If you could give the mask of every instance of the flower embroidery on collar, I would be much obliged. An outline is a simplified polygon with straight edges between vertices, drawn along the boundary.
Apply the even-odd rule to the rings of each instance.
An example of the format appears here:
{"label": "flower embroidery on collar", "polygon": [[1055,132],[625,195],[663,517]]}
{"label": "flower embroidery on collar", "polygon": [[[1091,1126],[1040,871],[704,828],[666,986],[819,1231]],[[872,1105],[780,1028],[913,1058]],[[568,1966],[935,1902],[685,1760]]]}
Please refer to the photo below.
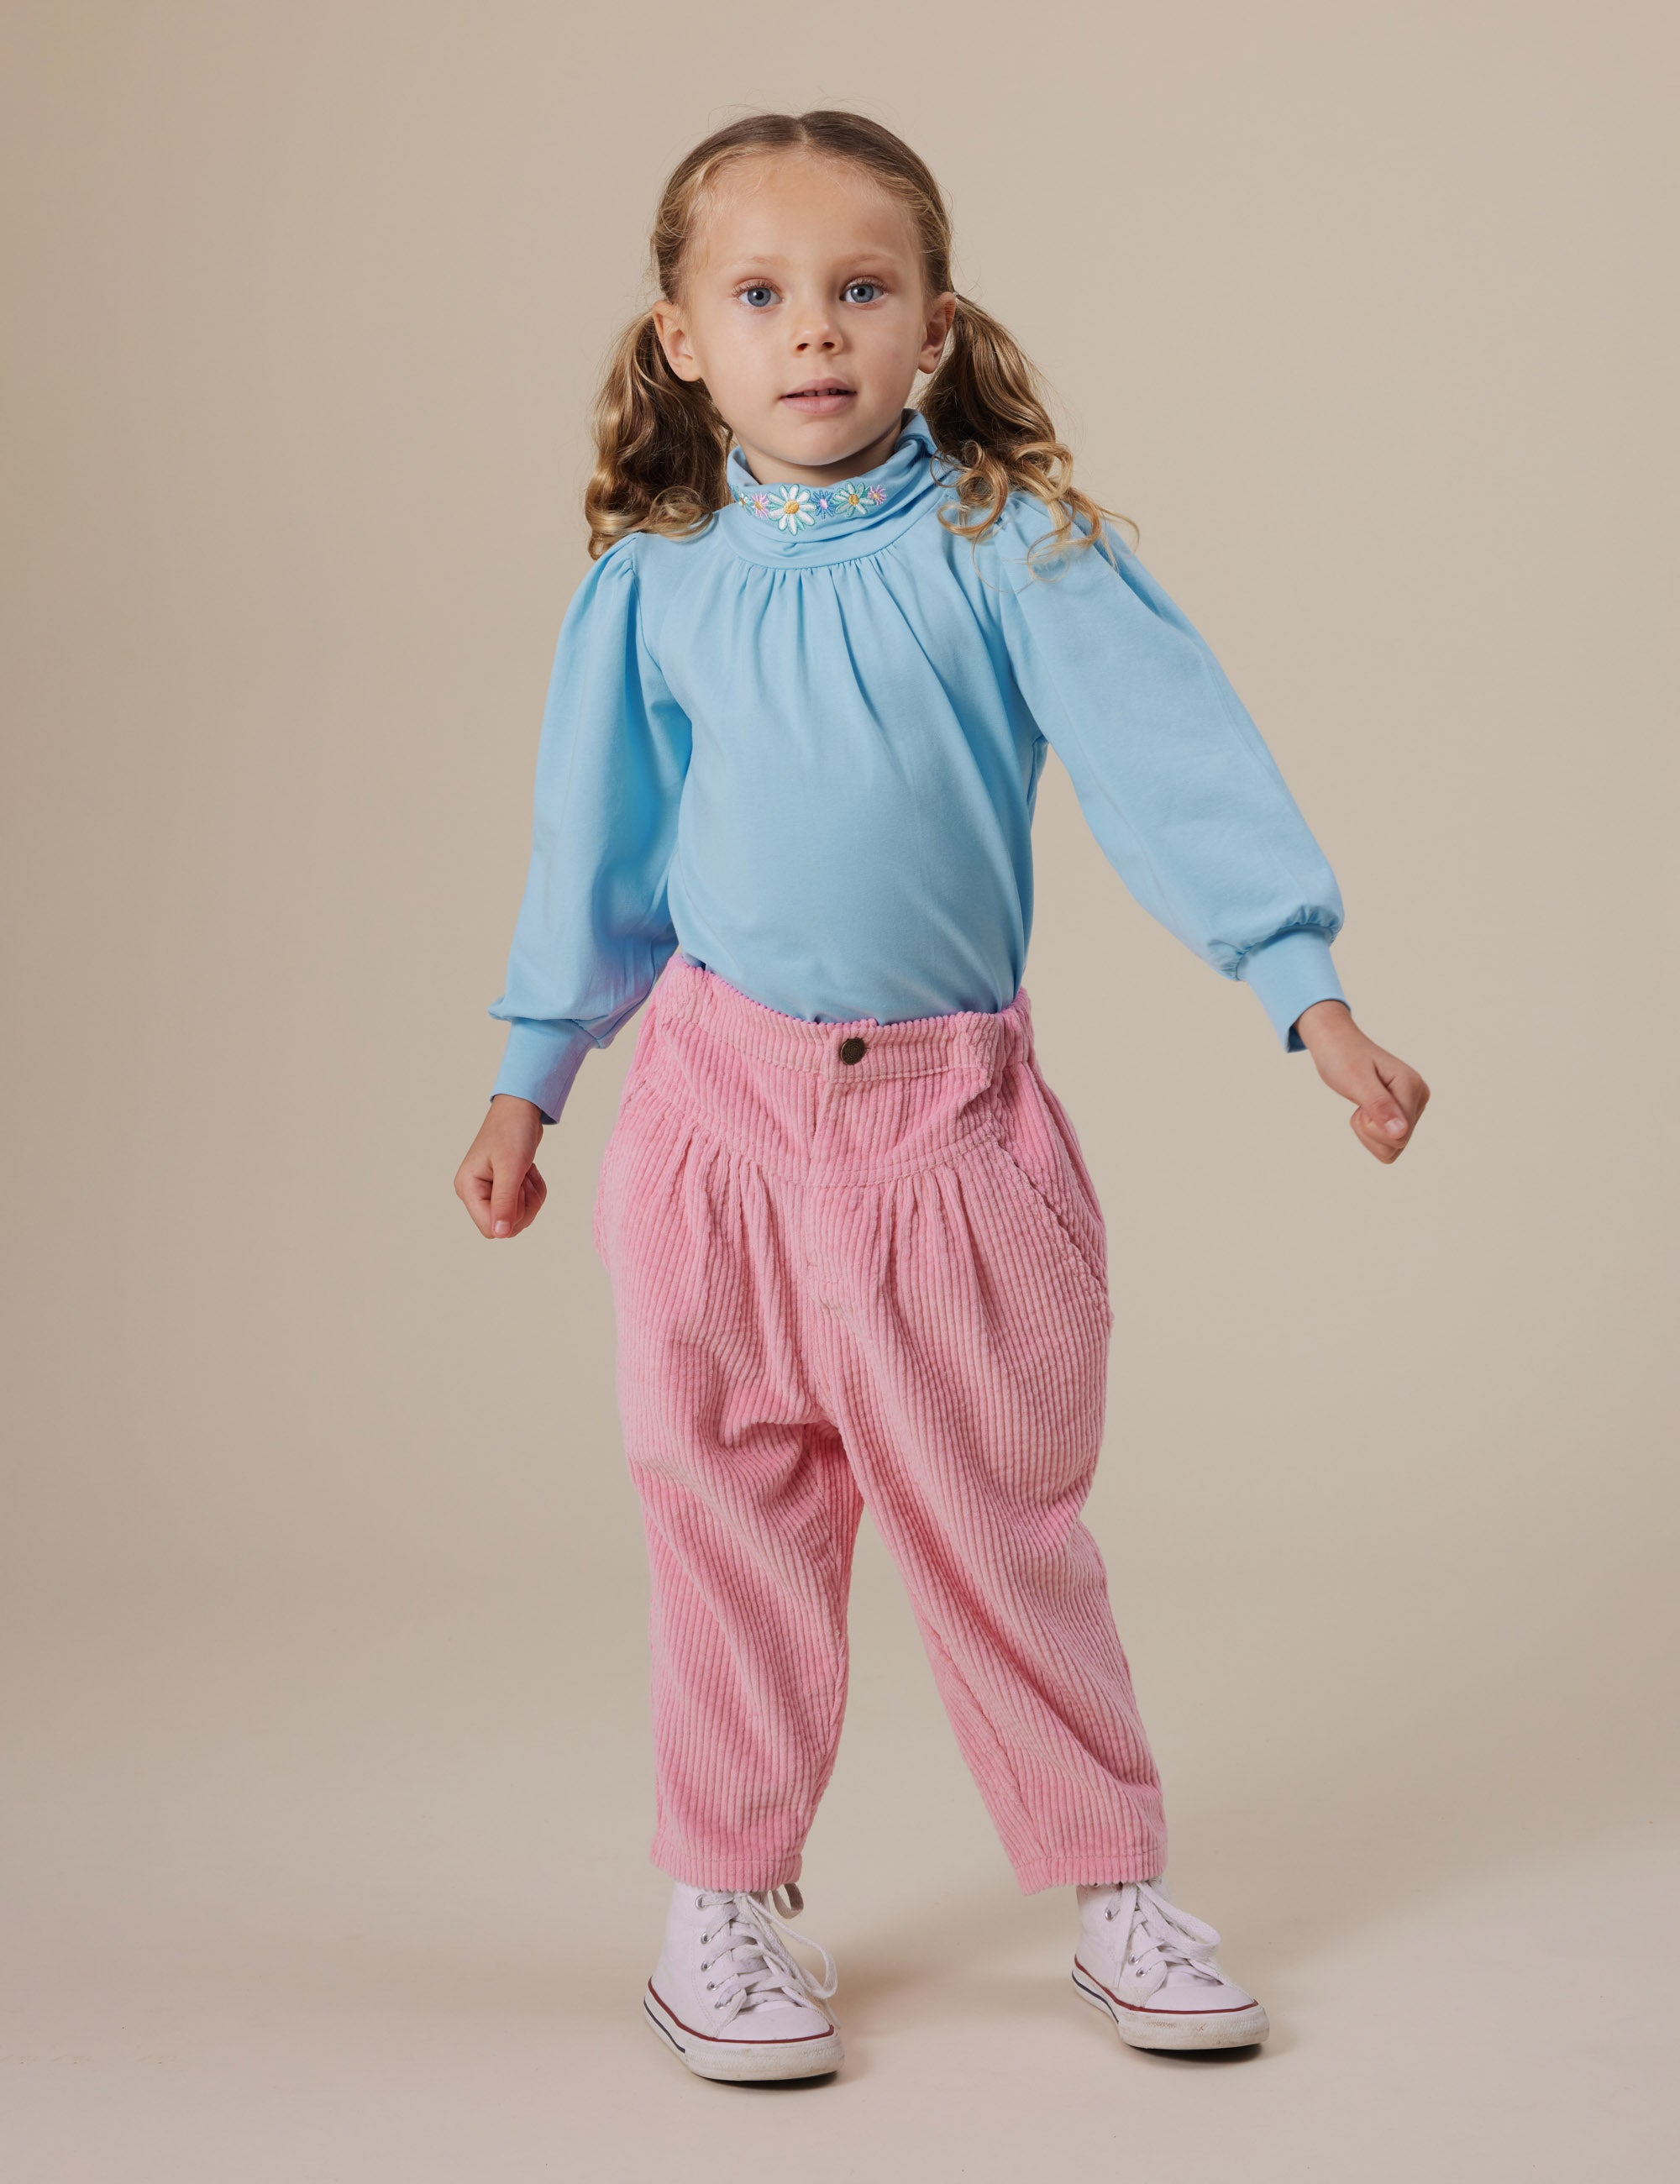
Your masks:
{"label": "flower embroidery on collar", "polygon": [[852,482],[826,488],[813,488],[795,483],[737,488],[735,499],[753,515],[776,522],[777,526],[794,533],[821,521],[869,512],[888,499],[887,489],[877,483],[863,486]]}

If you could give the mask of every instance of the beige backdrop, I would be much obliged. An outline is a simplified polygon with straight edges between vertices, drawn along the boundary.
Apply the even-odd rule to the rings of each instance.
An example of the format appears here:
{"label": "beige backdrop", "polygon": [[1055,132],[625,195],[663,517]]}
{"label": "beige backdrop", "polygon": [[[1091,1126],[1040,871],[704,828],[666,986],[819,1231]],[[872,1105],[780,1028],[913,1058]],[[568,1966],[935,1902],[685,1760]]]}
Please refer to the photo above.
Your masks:
{"label": "beige backdrop", "polygon": [[[1568,2177],[1652,2174],[1671,2058],[1673,179],[1660,126],[1676,42],[1655,6],[1190,4],[905,9],[14,0],[5,29],[12,1288],[5,1554],[3,2164],[20,2179],[735,2179],[747,2162],[815,2179]],[[1027,986],[1109,1215],[1116,1312],[1109,1435],[1091,1517],[1167,1782],[1179,1889],[1277,2027],[1235,2064],[1153,2062],[1121,2048],[1067,1983],[1071,1895],[1019,1896],[933,1696],[899,1587],[871,1531],[859,1556],[851,1708],[836,1780],[807,1853],[805,1924],[837,1952],[851,2061],[836,2081],[777,2098],[692,2081],[647,2039],[637,2013],[666,1885],[645,1859],[651,1801],[640,1518],[620,1462],[606,1284],[587,1212],[636,1024],[588,1066],[548,1139],[549,1210],[514,1249],[472,1231],[449,1186],[488,1090],[559,621],[585,564],[586,412],[603,350],[644,298],[645,233],[660,180],[689,142],[747,107],[852,104],[887,121],[928,157],[952,195],[960,281],[1012,326],[1053,387],[1084,482],[1142,526],[1141,553],[1212,643],[1263,729],[1343,881],[1338,961],[1358,1016],[1435,1089],[1415,1149],[1391,1172],[1357,1146],[1304,1056],[1285,1060],[1251,996],[1229,988],[1125,897],[1053,761],[1043,788]]]}

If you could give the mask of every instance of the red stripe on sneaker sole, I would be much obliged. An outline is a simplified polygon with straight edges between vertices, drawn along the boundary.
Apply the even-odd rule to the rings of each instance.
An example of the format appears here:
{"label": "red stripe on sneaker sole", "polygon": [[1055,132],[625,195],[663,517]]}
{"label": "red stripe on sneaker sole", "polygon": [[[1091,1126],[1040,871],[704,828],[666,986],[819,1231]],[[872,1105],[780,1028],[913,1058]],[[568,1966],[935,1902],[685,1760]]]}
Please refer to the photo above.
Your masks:
{"label": "red stripe on sneaker sole", "polygon": [[647,1990],[674,2023],[692,2037],[721,2045],[766,2048],[787,2047],[832,2037],[836,2028],[831,2025],[825,2031],[807,2035],[759,2040],[708,2035],[687,2025],[662,2001],[650,1979]]}
{"label": "red stripe on sneaker sole", "polygon": [[1217,2014],[1242,2014],[1257,2007],[1253,2002],[1241,2005],[1227,2005],[1214,2008],[1201,2008],[1183,2010],[1153,2008],[1147,2004],[1131,2004],[1115,1995],[1076,1957],[1075,1966],[1117,2007],[1139,2014],[1165,2018],[1210,2016]]}

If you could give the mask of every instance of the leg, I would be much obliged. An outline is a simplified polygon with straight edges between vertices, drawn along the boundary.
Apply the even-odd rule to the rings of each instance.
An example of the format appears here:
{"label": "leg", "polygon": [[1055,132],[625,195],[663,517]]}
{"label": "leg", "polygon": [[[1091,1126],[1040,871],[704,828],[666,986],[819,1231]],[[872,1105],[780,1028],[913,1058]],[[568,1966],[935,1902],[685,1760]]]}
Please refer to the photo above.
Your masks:
{"label": "leg", "polygon": [[861,1502],[837,1439],[816,1429],[760,1429],[748,1450],[708,1442],[697,1420],[684,1448],[633,1452],[629,1466],[641,1498],[651,1568],[652,1701],[659,1818],[650,1857],[673,1877],[710,1890],[765,1890],[799,1877],[802,1847],[836,1759],[848,1677],[846,1605]]}
{"label": "leg", "polygon": [[730,1156],[661,1099],[627,1099],[604,1159],[596,1233],[613,1284],[617,1328],[616,1378],[628,1468],[640,1497],[650,1558],[652,1688],[658,1819],[649,1856],[674,1878],[709,1890],[765,1890],[798,1878],[803,1843],[835,1760],[848,1682],[847,1600],[861,1500],[838,1440],[804,1382],[782,1213],[761,1173]]}
{"label": "leg", "polygon": [[836,1412],[871,1510],[904,1578],[954,1730],[1024,1892],[1068,1882],[1116,1882],[1160,1874],[1166,1854],[1159,1779],[1139,1717],[1097,1543],[1081,1519],[1102,1438],[1110,1326],[1103,1221],[1064,1115],[1029,1062],[1011,1064],[999,1089],[999,1133],[974,1139],[954,1162],[899,1178],[872,1192],[835,1191],[825,1218],[836,1334],[831,1369]]}

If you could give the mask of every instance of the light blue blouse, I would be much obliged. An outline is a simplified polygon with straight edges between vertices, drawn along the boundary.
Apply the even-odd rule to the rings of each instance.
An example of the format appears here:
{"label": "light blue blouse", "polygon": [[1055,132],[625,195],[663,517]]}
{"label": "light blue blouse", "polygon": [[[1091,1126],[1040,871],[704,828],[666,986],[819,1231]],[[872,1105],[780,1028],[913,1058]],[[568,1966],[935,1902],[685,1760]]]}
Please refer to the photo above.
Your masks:
{"label": "light blue blouse", "polygon": [[511,1026],[494,1092],[520,1095],[556,1120],[587,1051],[611,1043],[677,947],[767,1006],[818,1022],[905,1018],[1006,1006],[1022,978],[1032,922],[1032,819],[1047,747],[1060,754],[1097,843],[1133,897],[1206,962],[1253,989],[1288,1051],[1301,1047],[1294,1021],[1315,1000],[1343,997],[1329,950],[1343,916],[1337,883],[1257,730],[1204,641],[1118,535],[1028,571],[1026,549],[1053,526],[1044,504],[1018,491],[978,551],[937,521],[952,474],[919,412],[907,408],[893,451],[878,465],[831,488],[759,485],[735,448],[727,460],[732,500],[689,539],[631,532],[593,563],[569,603],[559,634],[537,760],[533,849],[502,995],[489,1011]]}

